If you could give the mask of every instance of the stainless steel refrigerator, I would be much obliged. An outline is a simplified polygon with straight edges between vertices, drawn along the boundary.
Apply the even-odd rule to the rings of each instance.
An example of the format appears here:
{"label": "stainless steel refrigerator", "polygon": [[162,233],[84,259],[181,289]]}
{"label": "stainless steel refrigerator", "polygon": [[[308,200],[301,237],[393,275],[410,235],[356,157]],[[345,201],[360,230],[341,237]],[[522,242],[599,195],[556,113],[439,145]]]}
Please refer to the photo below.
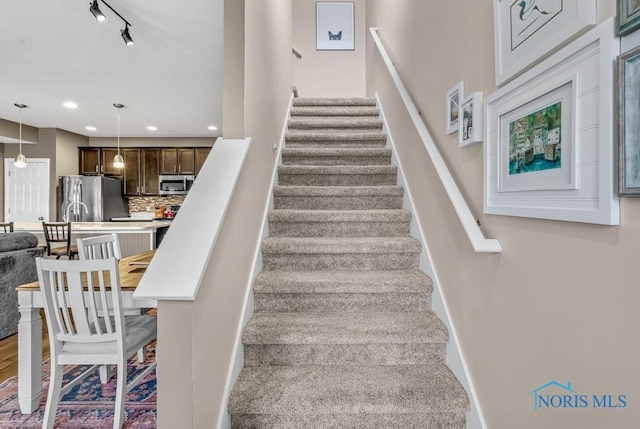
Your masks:
{"label": "stainless steel refrigerator", "polygon": [[[128,212],[122,191],[123,187],[121,179],[101,176],[81,176],[60,176],[58,190],[58,221],[63,221],[65,213],[69,205],[69,222],[105,222],[114,217],[123,217],[128,216]],[[85,203],[83,205],[72,203]]]}

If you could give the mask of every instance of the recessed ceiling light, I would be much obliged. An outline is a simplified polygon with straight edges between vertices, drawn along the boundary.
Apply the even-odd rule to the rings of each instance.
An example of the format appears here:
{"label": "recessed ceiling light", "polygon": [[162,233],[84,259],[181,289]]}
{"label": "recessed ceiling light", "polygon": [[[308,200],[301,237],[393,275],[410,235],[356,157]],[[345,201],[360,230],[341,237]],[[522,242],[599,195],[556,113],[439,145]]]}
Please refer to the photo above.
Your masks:
{"label": "recessed ceiling light", "polygon": [[157,131],[157,127],[155,126],[149,126],[148,125],[147,130],[152,131]]}
{"label": "recessed ceiling light", "polygon": [[208,129],[212,131],[217,131],[218,129],[217,127],[212,125],[213,126],[209,126]]}
{"label": "recessed ceiling light", "polygon": [[92,126],[86,126],[85,128],[90,131],[96,131],[97,129],[96,127]]}
{"label": "recessed ceiling light", "polygon": [[63,106],[70,109],[74,109],[78,108],[78,105],[75,103],[71,101],[68,101],[63,103]]}

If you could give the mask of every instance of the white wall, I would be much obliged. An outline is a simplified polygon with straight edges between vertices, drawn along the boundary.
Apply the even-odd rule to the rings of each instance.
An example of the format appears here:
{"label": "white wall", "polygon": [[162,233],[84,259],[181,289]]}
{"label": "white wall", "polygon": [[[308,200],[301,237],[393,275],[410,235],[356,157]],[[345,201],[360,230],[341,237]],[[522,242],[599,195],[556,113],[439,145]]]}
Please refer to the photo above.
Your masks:
{"label": "white wall", "polygon": [[297,88],[300,97],[363,97],[366,91],[365,82],[366,52],[366,0],[355,0],[355,51],[316,51],[316,0],[293,0],[293,45],[302,53],[302,59],[294,62],[294,84]]}
{"label": "white wall", "polygon": [[[621,198],[621,224],[617,227],[482,214],[483,144],[459,149],[456,135],[445,135],[445,93],[459,81],[465,80],[465,92],[483,91],[486,96],[494,91],[493,0],[453,1],[368,0],[368,26],[378,26],[384,43],[469,204],[489,237],[500,239],[505,251],[499,255],[474,254],[375,49],[368,43],[367,93],[380,92],[408,182],[420,184],[420,192],[415,195],[416,213],[429,242],[441,283],[489,429],[521,429],[558,428],[567,429],[632,428],[638,426],[640,387],[638,328],[640,324],[640,265],[636,262],[640,251],[640,199]],[[629,405],[623,409],[534,410],[530,391],[552,380],[571,384],[579,394],[627,394]],[[599,1],[599,22],[615,13],[615,1]]]}

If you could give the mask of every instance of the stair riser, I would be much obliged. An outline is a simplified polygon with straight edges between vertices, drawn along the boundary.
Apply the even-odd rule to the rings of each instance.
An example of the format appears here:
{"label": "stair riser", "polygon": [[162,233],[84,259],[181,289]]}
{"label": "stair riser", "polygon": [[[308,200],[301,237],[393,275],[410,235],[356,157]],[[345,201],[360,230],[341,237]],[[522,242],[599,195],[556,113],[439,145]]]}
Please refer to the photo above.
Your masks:
{"label": "stair riser", "polygon": [[291,118],[302,117],[307,117],[314,116],[325,117],[329,116],[336,117],[379,117],[379,110],[376,108],[367,107],[363,108],[340,108],[322,107],[318,108],[308,107],[300,107],[292,109]]}
{"label": "stair riser", "polygon": [[424,429],[428,428],[447,429],[466,429],[466,413],[462,412],[454,413],[426,413],[422,414],[409,413],[403,414],[363,413],[355,409],[352,413],[346,414],[232,414],[231,423],[232,429],[323,429],[334,428],[367,429],[379,428],[390,429]]}
{"label": "stair riser", "polygon": [[445,360],[446,344],[442,343],[430,344],[348,344],[280,345],[276,344],[258,345],[244,345],[244,361],[246,366],[294,366],[317,365],[323,366],[330,365],[408,365],[425,364],[433,360]]}
{"label": "stair riser", "polygon": [[313,147],[322,148],[383,148],[387,145],[385,140],[335,140],[288,140],[287,138],[285,145],[288,148],[309,148]]}
{"label": "stair riser", "polygon": [[320,166],[331,165],[391,165],[391,155],[381,156],[301,156],[293,155],[291,156],[283,155],[282,158],[283,165],[316,165]]}
{"label": "stair riser", "polygon": [[428,311],[431,307],[431,296],[427,294],[407,293],[254,293],[254,312],[261,312],[377,312],[411,312]]}
{"label": "stair riser", "polygon": [[290,186],[387,186],[396,184],[397,178],[396,174],[311,174],[284,174],[282,173],[278,175],[279,185]]}
{"label": "stair riser", "polygon": [[304,254],[296,253],[286,254],[278,253],[272,254],[263,252],[263,270],[305,271],[316,270],[391,270],[414,269],[418,268],[419,262],[419,253],[378,253],[344,254],[340,253],[322,254]]}
{"label": "stair riser", "polygon": [[403,205],[403,197],[401,196],[334,196],[274,196],[274,208],[279,209],[308,210],[364,210],[387,209],[401,209]]}
{"label": "stair riser", "polygon": [[299,237],[390,237],[409,236],[410,222],[362,222],[301,222],[271,221],[269,224],[269,236],[276,236]]}

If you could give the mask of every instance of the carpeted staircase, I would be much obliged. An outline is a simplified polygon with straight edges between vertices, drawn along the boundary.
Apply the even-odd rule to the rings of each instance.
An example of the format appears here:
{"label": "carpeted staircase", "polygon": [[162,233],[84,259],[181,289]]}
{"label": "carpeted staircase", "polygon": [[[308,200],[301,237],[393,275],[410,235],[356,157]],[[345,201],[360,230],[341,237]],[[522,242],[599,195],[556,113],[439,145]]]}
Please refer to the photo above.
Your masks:
{"label": "carpeted staircase", "polygon": [[274,199],[275,209],[268,214],[270,236],[262,243],[263,267],[254,284],[255,312],[246,324],[243,335],[245,365],[232,391],[229,408],[233,428],[324,429],[420,428],[463,429],[469,401],[463,388],[445,364],[446,347],[449,340],[447,329],[431,310],[432,280],[418,269],[421,242],[409,236],[411,213],[403,208],[403,189],[397,186],[397,168],[391,165],[391,154],[374,99],[294,99]]}

